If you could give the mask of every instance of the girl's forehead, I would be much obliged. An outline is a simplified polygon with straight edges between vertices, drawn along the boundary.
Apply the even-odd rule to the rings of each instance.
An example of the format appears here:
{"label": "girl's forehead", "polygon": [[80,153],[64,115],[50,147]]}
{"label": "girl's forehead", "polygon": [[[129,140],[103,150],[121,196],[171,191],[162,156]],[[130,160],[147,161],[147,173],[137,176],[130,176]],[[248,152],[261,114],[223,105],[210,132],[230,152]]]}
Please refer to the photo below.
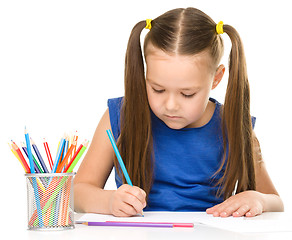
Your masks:
{"label": "girl's forehead", "polygon": [[187,64],[194,65],[192,64],[198,65],[198,64],[202,66],[210,65],[212,61],[209,51],[206,50],[194,55],[183,55],[176,53],[166,52],[153,46],[152,44],[148,44],[148,45],[145,51],[145,56],[146,64],[147,64],[153,61],[166,61],[171,62],[175,61],[185,63],[183,64]]}
{"label": "girl's forehead", "polygon": [[152,82],[154,82],[164,86],[177,85],[181,88],[189,88],[195,86],[202,86],[209,83],[212,77],[212,73],[210,70],[208,62],[209,57],[207,53],[198,54],[191,56],[182,55],[174,54],[169,54],[161,50],[158,50],[154,52],[154,51],[147,55],[146,60],[146,78]]}
{"label": "girl's forehead", "polygon": [[166,75],[166,71],[172,74],[180,74],[199,75],[203,74],[205,75],[214,74],[210,70],[211,61],[208,52],[204,52],[194,55],[183,55],[168,53],[158,49],[150,52],[152,53],[148,53],[145,59],[146,61],[146,65],[147,73],[149,74],[151,70],[151,75],[156,73],[162,74],[162,72]]}

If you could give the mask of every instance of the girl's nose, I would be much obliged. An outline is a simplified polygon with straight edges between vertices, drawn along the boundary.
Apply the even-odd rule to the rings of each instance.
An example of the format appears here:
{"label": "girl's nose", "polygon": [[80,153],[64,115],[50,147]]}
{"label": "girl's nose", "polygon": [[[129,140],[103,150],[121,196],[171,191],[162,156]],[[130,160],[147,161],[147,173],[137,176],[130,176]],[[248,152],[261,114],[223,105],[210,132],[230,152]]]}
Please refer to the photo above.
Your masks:
{"label": "girl's nose", "polygon": [[171,95],[170,94],[166,100],[165,107],[167,111],[172,112],[176,111],[178,110],[178,106],[179,106],[176,100],[175,96]]}

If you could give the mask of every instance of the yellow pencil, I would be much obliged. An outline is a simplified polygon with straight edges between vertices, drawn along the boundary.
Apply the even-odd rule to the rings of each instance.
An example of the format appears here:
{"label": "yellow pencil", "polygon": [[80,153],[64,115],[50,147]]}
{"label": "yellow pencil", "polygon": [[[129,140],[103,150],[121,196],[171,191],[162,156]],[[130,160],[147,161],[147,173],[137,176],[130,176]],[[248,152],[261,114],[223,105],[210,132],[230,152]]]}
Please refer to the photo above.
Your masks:
{"label": "yellow pencil", "polygon": [[21,164],[25,172],[26,172],[26,170],[20,158],[17,153],[13,148],[12,145],[11,146],[9,142],[8,144],[12,152],[19,161]]}

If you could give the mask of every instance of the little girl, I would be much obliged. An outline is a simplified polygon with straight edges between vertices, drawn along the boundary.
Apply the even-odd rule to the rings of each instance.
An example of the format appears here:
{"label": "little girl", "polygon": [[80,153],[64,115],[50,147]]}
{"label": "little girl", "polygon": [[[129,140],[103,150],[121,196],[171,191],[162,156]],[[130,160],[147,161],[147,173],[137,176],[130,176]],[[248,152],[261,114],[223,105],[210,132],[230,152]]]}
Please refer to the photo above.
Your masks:
{"label": "little girl", "polygon": [[[240,37],[234,28],[221,22],[217,24],[207,15],[195,8],[171,10],[153,20],[142,21],[136,24],[131,33],[128,44],[125,62],[125,93],[124,98],[108,99],[108,107],[98,125],[90,147],[76,175],[74,185],[76,211],[110,214],[117,216],[132,216],[144,210],[155,211],[206,211],[209,215],[225,217],[255,216],[265,211],[283,211],[283,204],[267,172],[261,157],[260,146],[253,130],[255,119],[250,114],[250,93],[244,52]],[[219,64],[223,53],[222,33],[226,33],[230,38],[232,47],[229,58],[229,76],[224,105],[209,97],[210,91],[218,86],[225,72],[225,67]],[[106,129],[111,129],[128,172],[134,186],[127,185],[106,133]],[[113,167],[115,167],[115,178],[118,190],[104,190],[103,188]],[[145,27],[150,30],[144,39],[144,57],[140,45],[140,33]],[[145,73],[143,56],[145,60]]]}

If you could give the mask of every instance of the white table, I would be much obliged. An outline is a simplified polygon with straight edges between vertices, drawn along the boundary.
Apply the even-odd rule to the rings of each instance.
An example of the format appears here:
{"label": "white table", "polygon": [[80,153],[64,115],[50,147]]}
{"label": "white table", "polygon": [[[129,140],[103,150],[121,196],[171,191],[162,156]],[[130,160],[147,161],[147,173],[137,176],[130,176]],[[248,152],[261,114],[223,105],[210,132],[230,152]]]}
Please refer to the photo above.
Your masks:
{"label": "white table", "polygon": [[[256,239],[271,239],[275,240],[286,239],[292,239],[292,224],[290,230],[285,232],[246,233],[233,232],[232,229],[228,230],[224,230],[211,226],[200,224],[195,224],[193,228],[167,228],[123,227],[91,227],[80,224],[76,224],[74,229],[57,231],[43,230],[41,231],[27,230],[25,225],[12,227],[11,225],[6,225],[4,229],[1,227],[3,237],[7,231],[9,237],[20,237],[17,239],[44,240],[42,239],[55,240],[62,239],[62,240],[98,239],[107,240],[105,239],[116,240],[131,240],[166,239],[171,240],[199,239],[234,240],[247,239],[251,240]],[[266,219],[271,220],[276,219],[280,222],[288,215],[284,213],[265,213],[260,217]],[[75,214],[75,220],[78,220],[83,214]],[[191,216],[197,213],[175,213],[178,214],[183,214]]]}

